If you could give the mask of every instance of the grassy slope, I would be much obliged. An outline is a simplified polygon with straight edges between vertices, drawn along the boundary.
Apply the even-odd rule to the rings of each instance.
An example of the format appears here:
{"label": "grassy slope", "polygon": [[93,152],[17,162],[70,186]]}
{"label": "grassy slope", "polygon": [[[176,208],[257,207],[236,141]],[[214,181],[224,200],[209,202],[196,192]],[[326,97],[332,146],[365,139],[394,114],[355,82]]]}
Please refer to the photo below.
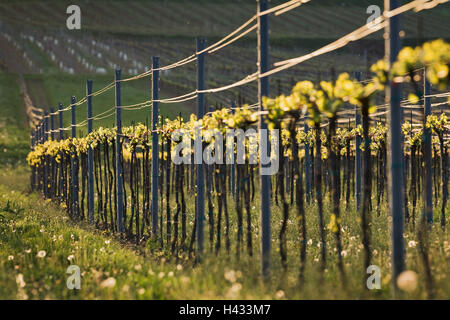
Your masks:
{"label": "grassy slope", "polygon": [[[288,226],[289,271],[285,275],[281,271],[276,241],[281,213],[278,208],[274,208],[273,265],[272,281],[265,285],[260,280],[258,255],[249,258],[245,253],[238,262],[233,253],[229,257],[222,248],[221,255],[208,254],[200,266],[194,266],[192,260],[186,261],[182,253],[177,259],[167,251],[154,250],[150,255],[149,247],[135,247],[123,243],[113,235],[93,229],[84,223],[72,223],[56,204],[43,200],[40,195],[27,193],[28,172],[22,168],[12,172],[0,174],[0,249],[0,298],[65,299],[129,299],[212,299],[235,298],[272,299],[276,298],[303,299],[325,298],[332,299],[352,298],[383,299],[392,298],[389,283],[389,235],[385,209],[381,210],[381,216],[373,218],[373,244],[374,252],[373,263],[381,267],[382,289],[377,291],[367,291],[363,289],[362,255],[357,218],[351,207],[343,217],[344,232],[343,236],[344,250],[348,253],[344,259],[348,280],[348,289],[342,289],[336,265],[336,255],[334,251],[334,236],[329,233],[327,238],[328,248],[328,265],[323,284],[319,279],[319,254],[317,222],[314,208],[308,208],[308,237],[312,242],[308,247],[308,262],[305,286],[299,291],[296,274],[298,265],[297,259],[298,245],[296,227],[292,219]],[[430,251],[438,298],[448,299],[450,295],[450,283],[448,274],[449,235],[443,235],[437,226],[433,227]],[[417,248],[407,247],[407,268],[419,272],[419,289],[400,298],[425,298],[422,269],[419,261]],[[83,276],[81,289],[77,294],[66,288],[66,268],[71,264],[79,265]],[[111,277],[117,282],[113,288],[107,288],[103,281]],[[24,288],[20,289],[16,281],[21,273],[26,284]],[[413,232],[407,232],[405,237],[407,242],[416,238]],[[258,252],[258,237],[254,236],[254,253]],[[253,214],[254,233],[257,234],[257,217]],[[44,258],[36,257],[40,250],[47,252]],[[232,240],[237,231],[232,223]],[[68,262],[68,257],[74,255],[72,262]],[[193,207],[189,205],[188,211],[192,213]]]}
{"label": "grassy slope", "polygon": [[5,74],[0,73],[0,167],[8,165],[13,165],[18,162],[23,163],[29,148],[29,131],[24,127],[25,121],[25,114],[23,110],[23,100],[21,95],[17,75]]}
{"label": "grassy slope", "polygon": [[[192,269],[189,263],[171,261],[164,263],[164,259],[158,259],[158,255],[151,257],[145,257],[130,248],[126,248],[108,234],[102,234],[83,225],[75,225],[69,221],[56,205],[42,200],[38,194],[27,194],[23,187],[27,181],[26,172],[15,172],[18,178],[12,186],[0,182],[0,208],[5,208],[8,202],[11,209],[1,212],[0,233],[0,299],[28,298],[33,299],[107,299],[116,298],[129,299],[139,298],[143,299],[198,298],[273,298],[274,294],[265,294],[266,291],[257,281],[241,290],[232,289],[236,283],[224,279],[225,262],[204,264],[204,267]],[[80,266],[82,274],[81,290],[77,293],[66,288],[66,269],[71,263]],[[117,281],[113,288],[106,288],[103,281],[111,277]],[[20,288],[17,281],[22,274],[25,286]],[[47,255],[43,258],[37,257],[37,253],[43,250]],[[70,255],[75,256],[71,262],[67,261]],[[11,177],[2,175],[0,181]],[[242,276],[238,274],[238,281],[242,282]],[[245,281],[250,282],[248,276]]]}
{"label": "grassy slope", "polygon": [[[12,208],[9,212],[1,212],[0,233],[0,299],[79,299],[109,299],[113,298],[132,299],[140,298],[147,299],[165,299],[182,297],[191,279],[184,276],[185,272],[177,269],[173,264],[167,265],[153,263],[137,253],[131,248],[124,247],[117,241],[108,236],[87,228],[80,227],[69,222],[66,217],[56,205],[42,200],[39,195],[23,193],[23,186],[27,181],[26,175],[20,173],[17,188],[0,184],[0,192],[3,196],[0,200],[0,208],[5,208],[8,202]],[[81,291],[69,291],[66,286],[66,268],[73,263],[80,267],[82,274]],[[110,277],[117,281],[113,288],[105,287],[103,281]],[[22,274],[25,286],[20,288],[17,281]],[[37,257],[37,252],[45,250],[46,256],[42,258]],[[74,259],[69,262],[68,257],[72,255]]]}
{"label": "grassy slope", "polygon": [[[128,1],[78,1],[83,15],[83,29],[97,32],[106,32],[126,35],[159,36],[179,38],[192,38],[199,35],[207,36],[211,39],[225,35],[244,22],[254,14],[256,7],[255,1]],[[293,38],[308,39],[315,38],[332,39],[351,31],[365,22],[368,17],[366,10],[369,5],[376,4],[383,8],[383,1],[365,1],[350,0],[344,1],[323,0],[309,2],[301,8],[285,15],[281,18],[271,18],[271,39],[289,40]],[[33,18],[26,21],[37,26],[59,28],[65,25],[66,16],[65,11],[70,2],[64,1],[8,1],[4,3],[4,14],[0,14],[6,21],[22,21],[28,18],[24,14],[29,9],[33,9]],[[439,34],[443,37],[447,37],[448,27],[439,23],[449,17],[449,6],[444,4],[440,9],[421,14],[425,17],[425,35],[429,36]],[[414,37],[416,32],[417,20],[407,13],[404,22],[408,38]],[[273,6],[284,1],[275,1]],[[218,20],[217,16],[224,17]]]}
{"label": "grassy slope", "polygon": [[[207,36],[209,44],[229,33],[249,18],[255,11],[255,1],[191,1],[105,1],[79,1],[82,13],[82,31],[64,31],[82,42],[85,35],[108,39],[112,37],[118,40],[118,45],[144,51],[149,60],[151,55],[159,55],[163,66],[193,53],[194,38],[199,35]],[[310,2],[280,17],[271,17],[271,62],[299,56],[334,40],[366,22],[367,16],[366,9],[369,4],[382,4],[382,1],[360,1],[352,0],[342,1],[323,0]],[[294,68],[271,77],[271,92],[276,93],[278,86],[276,80],[281,79],[282,92],[287,93],[291,88],[291,79],[303,79],[316,80],[318,71],[324,72],[323,78],[332,66],[339,72],[365,71],[367,65],[360,48],[367,48],[370,63],[382,55],[381,51],[361,42],[349,44],[346,48],[305,62]],[[10,22],[18,22],[12,29],[30,31],[27,27],[32,27],[37,34],[61,37],[60,29],[65,27],[67,1],[6,1],[0,4],[0,18],[8,26]],[[254,49],[257,43],[254,32],[233,45],[207,59],[207,88],[219,87],[241,79],[256,70]],[[450,17],[450,6],[445,4],[436,9],[418,14],[423,15],[424,35],[431,38],[448,37],[450,30],[444,22]],[[191,64],[192,69],[181,68],[169,74],[162,75],[162,79],[169,81],[182,88],[177,94],[166,93],[169,97],[192,91],[195,87],[195,65]],[[25,51],[45,74],[56,71],[56,65],[36,46],[27,41],[19,41],[26,44]],[[402,20],[406,33],[405,44],[417,44],[413,38],[417,35],[417,14],[405,16]],[[84,92],[85,79],[81,79],[76,90],[63,90],[51,102],[62,100],[67,102],[74,91],[79,98]],[[248,103],[256,102],[256,83],[248,86],[243,95]],[[236,88],[218,96],[219,102],[234,95],[236,99],[240,91]],[[146,112],[136,111],[130,119],[146,119]],[[164,107],[168,115],[178,114],[178,109],[171,105]],[[101,98],[95,110],[102,111],[111,105],[111,98],[103,107]],[[145,89],[144,94],[132,95],[149,98]],[[374,36],[381,41],[381,31]],[[139,101],[127,95],[126,99]],[[284,1],[272,1],[273,5]],[[83,110],[81,118],[85,119]],[[108,120],[107,126],[113,122]]]}

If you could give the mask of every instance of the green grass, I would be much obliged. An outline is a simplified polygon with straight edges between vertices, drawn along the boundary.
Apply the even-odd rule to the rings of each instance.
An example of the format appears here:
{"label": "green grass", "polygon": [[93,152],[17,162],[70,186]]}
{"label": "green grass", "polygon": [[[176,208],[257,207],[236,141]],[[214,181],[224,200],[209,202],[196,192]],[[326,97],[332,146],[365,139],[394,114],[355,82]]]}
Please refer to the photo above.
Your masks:
{"label": "green grass", "polygon": [[[234,239],[236,235],[234,216],[234,211],[230,209],[232,220],[232,251],[228,255],[223,248],[218,255],[210,253],[207,244],[204,259],[197,265],[180,253],[178,257],[171,255],[169,249],[161,249],[153,243],[137,247],[123,241],[116,235],[94,229],[85,223],[73,223],[57,204],[43,200],[40,195],[28,192],[28,170],[19,168],[14,171],[0,174],[0,216],[0,298],[63,299],[271,299],[392,299],[390,283],[389,231],[387,213],[383,206],[379,216],[373,215],[373,263],[381,267],[382,290],[366,291],[363,286],[365,275],[362,269],[362,251],[358,219],[351,203],[349,210],[343,210],[343,245],[347,254],[344,260],[347,277],[347,288],[342,287],[336,264],[336,254],[334,250],[334,236],[328,232],[327,239],[327,268],[322,281],[319,271],[319,256],[317,220],[315,206],[307,207],[308,235],[308,261],[304,286],[299,288],[297,279],[298,253],[297,226],[292,212],[288,227],[289,270],[283,274],[279,260],[277,234],[279,230],[281,213],[278,207],[273,207],[272,278],[268,283],[262,283],[259,271],[258,209],[252,208],[254,243],[254,256],[250,257],[243,253],[238,261],[234,254]],[[447,274],[450,249],[448,233],[444,235],[436,223],[430,231],[430,250],[431,264],[437,290],[437,298],[446,299],[450,297],[450,280]],[[418,287],[413,292],[401,294],[398,298],[426,298],[422,268],[419,260],[417,247],[408,247],[408,241],[417,240],[414,232],[409,230],[405,233],[407,268],[418,273]],[[82,275],[81,290],[74,292],[66,288],[66,269],[71,264],[79,265]],[[104,279],[115,278],[115,286],[106,289]],[[188,199],[188,212],[191,217],[193,212],[192,201]],[[43,250],[47,254],[41,259],[36,255]],[[26,285],[19,289],[20,276]],[[330,211],[326,200],[325,213]]]}
{"label": "green grass", "polygon": [[25,163],[25,158],[29,150],[29,132],[24,125],[26,120],[23,104],[23,99],[21,94],[17,75],[7,74],[0,74],[0,167],[3,167]]}
{"label": "green grass", "polygon": [[[22,189],[26,182],[26,173],[19,177],[21,183],[19,189],[6,187],[3,183],[0,187],[1,192],[0,209],[5,208],[8,203],[12,209],[1,212],[2,218],[0,224],[0,299],[118,299],[134,299],[138,298],[153,299],[166,299],[176,297],[177,291],[184,286],[183,277],[184,272],[176,270],[175,266],[153,263],[149,264],[144,257],[125,247],[109,236],[88,228],[83,228],[70,222],[56,205],[43,200],[36,194],[25,194]],[[80,267],[82,274],[81,290],[69,291],[66,286],[66,268],[73,263]],[[104,287],[104,279],[115,278],[115,284],[113,288]],[[45,257],[40,258],[36,255],[40,251],[45,251]],[[21,276],[25,285],[22,289],[18,284]],[[67,260],[70,255],[74,257],[71,261]]]}
{"label": "green grass", "polygon": [[22,42],[24,46],[24,51],[29,53],[30,54],[30,58],[37,63],[37,65],[41,66],[44,72],[56,72],[58,71],[58,67],[43,50],[33,43],[28,40],[26,40]]}

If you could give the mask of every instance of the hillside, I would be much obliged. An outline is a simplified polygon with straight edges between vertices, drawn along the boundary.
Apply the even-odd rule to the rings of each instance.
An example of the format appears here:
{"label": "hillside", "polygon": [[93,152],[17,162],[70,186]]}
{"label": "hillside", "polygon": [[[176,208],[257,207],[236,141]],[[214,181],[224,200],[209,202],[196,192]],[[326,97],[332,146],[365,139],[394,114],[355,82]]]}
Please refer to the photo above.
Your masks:
{"label": "hillside", "polygon": [[[252,16],[256,9],[256,1],[99,1],[78,1],[82,14],[82,30],[137,36],[189,38],[201,35],[211,38],[220,37],[231,31]],[[382,7],[381,1],[339,1],[311,1],[281,16],[271,19],[271,39],[333,39],[351,31],[366,21],[368,17],[366,10],[369,5],[378,4]],[[67,16],[65,12],[70,1],[23,1],[3,2],[0,17],[9,22],[24,22],[37,28],[54,29],[61,31],[65,26]],[[448,8],[422,13],[423,25],[423,32],[427,37],[448,36],[450,29],[441,23],[450,17]],[[407,38],[414,38],[417,34],[417,16],[408,13],[405,17],[404,26]],[[274,1],[273,6],[284,1]]]}
{"label": "hillside", "polygon": [[[0,43],[4,49],[0,54],[0,67],[9,72],[46,74],[62,72],[68,74],[110,74],[114,68],[121,67],[124,73],[131,75],[148,70],[152,54],[160,56],[162,65],[166,65],[190,55],[195,49],[195,36],[206,36],[210,44],[227,34],[247,20],[255,13],[256,5],[254,1],[79,1],[82,14],[82,30],[68,31],[65,26],[68,1],[3,1],[0,5]],[[279,17],[270,17],[271,61],[275,62],[301,55],[337,39],[365,23],[368,17],[366,10],[369,4],[381,4],[382,1],[341,1],[337,6],[335,1],[311,1]],[[383,56],[379,46],[383,34],[379,32],[365,40],[349,44],[346,48],[304,63],[284,73],[270,78],[273,93],[286,92],[296,79],[329,78],[333,69],[337,72],[366,71],[367,65]],[[212,88],[228,84],[256,71],[256,34],[253,32],[225,49],[207,57],[207,87]],[[405,34],[404,44],[416,44],[421,39],[448,37],[450,27],[442,22],[450,18],[450,5],[444,5],[438,10],[404,15],[403,22]],[[162,82],[178,95],[195,89],[194,63],[162,75]],[[252,104],[256,98],[256,85],[249,85],[247,90],[232,90],[231,94],[211,96],[210,103],[227,104],[231,98]],[[273,6],[283,1],[273,1]]]}

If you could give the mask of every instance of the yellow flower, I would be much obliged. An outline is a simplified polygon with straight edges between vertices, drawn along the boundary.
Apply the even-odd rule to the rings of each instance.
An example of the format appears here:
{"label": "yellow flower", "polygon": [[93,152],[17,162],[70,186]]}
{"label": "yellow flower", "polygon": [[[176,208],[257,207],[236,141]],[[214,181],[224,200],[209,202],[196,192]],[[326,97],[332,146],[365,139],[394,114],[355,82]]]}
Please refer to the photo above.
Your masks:
{"label": "yellow flower", "polygon": [[338,232],[341,221],[341,218],[336,218],[336,216],[335,214],[331,214],[330,219],[330,221],[328,225],[328,228],[331,232],[336,233]]}

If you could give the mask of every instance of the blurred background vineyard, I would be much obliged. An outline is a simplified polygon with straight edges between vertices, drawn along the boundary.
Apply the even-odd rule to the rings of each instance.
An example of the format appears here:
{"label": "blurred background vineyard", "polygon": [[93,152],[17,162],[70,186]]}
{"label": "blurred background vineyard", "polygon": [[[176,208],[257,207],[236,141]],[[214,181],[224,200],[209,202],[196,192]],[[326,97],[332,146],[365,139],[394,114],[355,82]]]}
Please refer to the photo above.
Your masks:
{"label": "blurred background vineyard", "polygon": [[[85,78],[94,79],[94,90],[101,88],[112,81],[114,68],[120,68],[127,77],[149,70],[152,55],[160,56],[162,65],[166,65],[190,55],[195,49],[195,37],[206,36],[210,44],[227,34],[255,14],[256,0],[207,0],[95,1],[76,1],[81,9],[81,30],[68,30],[66,25],[68,1],[15,1],[3,0],[0,4],[0,72],[23,75],[25,89],[36,107],[47,109],[52,106],[56,108],[59,101],[68,106],[71,94],[80,98],[85,95]],[[366,11],[369,5],[379,5],[383,10],[383,1],[361,0],[334,1],[324,0],[309,2],[299,10],[294,10],[270,21],[271,63],[307,53],[335,40],[365,23],[370,15]],[[381,31],[363,40],[352,43],[345,48],[303,63],[296,67],[270,78],[272,95],[288,93],[297,80],[328,80],[340,72],[367,71],[368,67],[383,55],[383,35]],[[206,62],[207,76],[207,88],[217,87],[234,82],[256,71],[256,33],[252,33],[234,44],[208,57]],[[450,6],[445,4],[437,10],[429,10],[418,14],[411,12],[402,16],[403,40],[404,45],[416,45],[430,39],[443,38],[448,40],[450,33],[450,25],[442,22],[450,20]],[[161,79],[161,98],[183,94],[196,89],[195,64],[190,64],[180,68],[163,72]],[[222,93],[207,95],[207,105],[213,108],[229,105],[232,99],[239,103],[256,103],[257,91],[256,82]],[[147,78],[124,85],[123,104],[131,104],[148,100],[150,95],[150,82]],[[161,109],[161,115],[173,118],[180,113],[186,119],[195,108],[195,101],[180,104],[164,105]],[[113,105],[113,91],[94,100],[94,115],[100,113]],[[146,109],[124,113],[124,123],[129,124],[133,121],[146,122],[149,115]],[[112,119],[97,121],[94,125],[112,126]],[[77,123],[85,118],[85,108],[79,108]],[[273,6],[283,1],[272,1]],[[66,116],[65,125],[71,120]]]}

